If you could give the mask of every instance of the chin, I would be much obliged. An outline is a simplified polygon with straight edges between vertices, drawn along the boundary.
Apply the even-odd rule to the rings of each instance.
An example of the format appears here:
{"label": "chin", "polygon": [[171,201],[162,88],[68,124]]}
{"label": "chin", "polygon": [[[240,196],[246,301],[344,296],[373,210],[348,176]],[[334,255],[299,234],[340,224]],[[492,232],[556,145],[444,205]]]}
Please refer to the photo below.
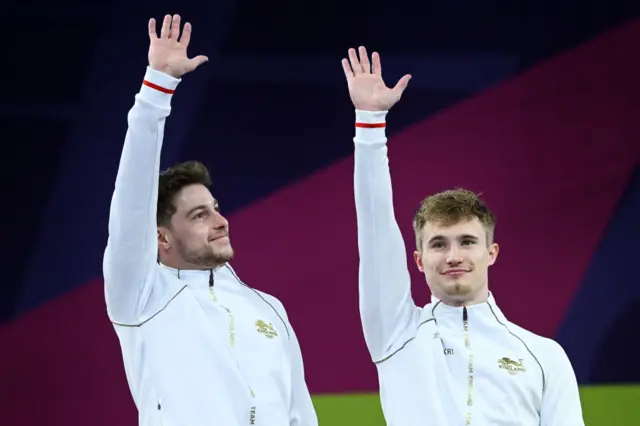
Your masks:
{"label": "chin", "polygon": [[216,250],[214,254],[217,259],[222,262],[228,262],[232,260],[234,256],[234,251],[231,246],[229,246],[225,248],[220,250]]}
{"label": "chin", "polygon": [[464,296],[468,294],[472,293],[473,289],[471,285],[467,283],[459,281],[455,281],[453,282],[447,283],[444,287],[445,292],[451,296]]}
{"label": "chin", "polygon": [[234,254],[235,253],[231,250],[228,252],[226,252],[222,254],[218,257],[222,262],[230,262],[232,259],[233,261]]}

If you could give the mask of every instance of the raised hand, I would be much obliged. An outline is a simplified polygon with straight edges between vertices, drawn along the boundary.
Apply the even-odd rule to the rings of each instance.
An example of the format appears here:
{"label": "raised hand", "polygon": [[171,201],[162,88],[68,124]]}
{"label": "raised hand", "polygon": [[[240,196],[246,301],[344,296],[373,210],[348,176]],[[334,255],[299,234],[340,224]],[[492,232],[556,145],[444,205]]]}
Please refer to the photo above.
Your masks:
{"label": "raised hand", "polygon": [[159,38],[156,29],[156,22],[154,18],[150,19],[148,25],[150,44],[148,56],[149,62],[149,66],[155,70],[163,72],[176,78],[180,78],[183,75],[194,70],[200,65],[209,59],[202,55],[189,59],[187,55],[187,49],[191,37],[192,27],[190,23],[186,22],[180,35],[180,23],[181,19],[179,15],[166,15],[163,21]]}
{"label": "raised hand", "polygon": [[382,76],[381,63],[379,54],[374,51],[370,62],[365,48],[361,46],[358,51],[359,59],[355,49],[349,49],[349,59],[343,59],[342,64],[347,80],[350,96],[355,108],[359,110],[374,111],[385,111],[390,109],[401,97],[411,78],[408,74],[402,77],[393,88],[388,88],[384,82]]}

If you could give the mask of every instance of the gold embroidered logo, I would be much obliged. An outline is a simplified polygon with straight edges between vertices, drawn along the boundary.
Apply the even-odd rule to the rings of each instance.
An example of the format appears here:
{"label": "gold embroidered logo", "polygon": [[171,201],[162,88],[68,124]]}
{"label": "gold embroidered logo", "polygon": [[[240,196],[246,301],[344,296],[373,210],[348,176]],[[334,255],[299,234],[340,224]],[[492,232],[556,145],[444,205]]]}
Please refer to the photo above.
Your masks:
{"label": "gold embroidered logo", "polygon": [[255,325],[258,332],[264,334],[266,337],[271,338],[278,335],[277,331],[273,327],[272,323],[266,323],[262,320],[258,320]]}
{"label": "gold embroidered logo", "polygon": [[523,365],[523,360],[519,358],[519,361],[515,361],[507,357],[503,357],[498,360],[498,364],[499,368],[507,371],[510,375],[514,375],[520,372],[526,372],[526,368]]}

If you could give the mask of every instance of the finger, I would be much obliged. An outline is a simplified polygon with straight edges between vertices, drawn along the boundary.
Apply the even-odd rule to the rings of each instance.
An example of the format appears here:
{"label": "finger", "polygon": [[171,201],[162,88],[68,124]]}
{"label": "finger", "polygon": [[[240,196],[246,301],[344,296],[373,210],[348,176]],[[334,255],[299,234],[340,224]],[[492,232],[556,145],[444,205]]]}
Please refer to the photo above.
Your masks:
{"label": "finger", "polygon": [[372,55],[372,70],[373,74],[382,75],[381,64],[380,56],[377,52],[373,52]]}
{"label": "finger", "polygon": [[371,67],[368,55],[367,54],[366,48],[364,46],[360,46],[359,49],[359,56],[362,67],[364,73],[371,73]]}
{"label": "finger", "polygon": [[171,29],[170,38],[177,41],[179,37],[180,33],[180,23],[181,17],[177,14],[173,16],[173,17],[171,25]]}
{"label": "finger", "polygon": [[161,29],[161,38],[168,38],[170,33],[171,21],[171,16],[169,15],[165,15]]}
{"label": "finger", "polygon": [[184,44],[186,48],[189,44],[191,36],[192,28],[191,24],[187,21],[184,25],[181,37],[180,38],[180,43]]}
{"label": "finger", "polygon": [[341,60],[342,64],[345,75],[347,79],[347,81],[350,81],[354,76],[353,70],[352,70],[348,60],[346,58]]}
{"label": "finger", "polygon": [[392,90],[397,93],[401,95],[407,87],[408,84],[412,76],[407,74],[401,78]]}
{"label": "finger", "polygon": [[208,57],[207,57],[203,55],[199,55],[189,60],[189,70],[192,71],[204,63],[208,61]]}
{"label": "finger", "polygon": [[358,59],[357,54],[355,49],[351,48],[348,52],[351,67],[355,76],[362,73],[362,67]]}
{"label": "finger", "polygon": [[158,38],[156,28],[156,22],[154,18],[151,18],[148,23],[148,31],[150,40],[153,40]]}

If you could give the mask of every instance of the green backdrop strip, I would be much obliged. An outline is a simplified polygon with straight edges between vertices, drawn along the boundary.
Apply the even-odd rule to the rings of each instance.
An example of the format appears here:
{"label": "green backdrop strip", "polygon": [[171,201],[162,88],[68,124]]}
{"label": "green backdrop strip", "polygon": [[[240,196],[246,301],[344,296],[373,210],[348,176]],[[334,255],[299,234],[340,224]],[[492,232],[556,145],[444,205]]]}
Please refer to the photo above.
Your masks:
{"label": "green backdrop strip", "polygon": [[[587,426],[640,426],[640,385],[635,386],[587,386],[581,387],[581,393],[585,422]],[[336,394],[334,395],[315,395],[313,399],[318,415],[320,425],[341,426],[385,426],[382,414],[378,394]]]}

